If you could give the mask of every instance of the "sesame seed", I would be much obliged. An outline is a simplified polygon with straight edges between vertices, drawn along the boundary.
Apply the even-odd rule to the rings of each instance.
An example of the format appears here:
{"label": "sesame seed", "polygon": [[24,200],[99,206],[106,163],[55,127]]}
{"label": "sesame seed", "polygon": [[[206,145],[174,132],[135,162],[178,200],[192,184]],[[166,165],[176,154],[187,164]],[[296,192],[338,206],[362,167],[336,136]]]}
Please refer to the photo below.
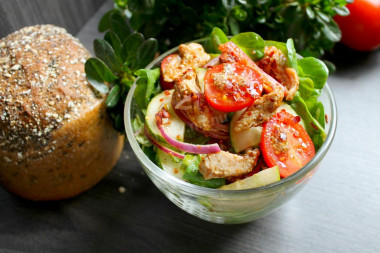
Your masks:
{"label": "sesame seed", "polygon": [[4,64],[4,63],[8,62],[9,58],[7,57],[1,57],[0,60],[0,64]]}

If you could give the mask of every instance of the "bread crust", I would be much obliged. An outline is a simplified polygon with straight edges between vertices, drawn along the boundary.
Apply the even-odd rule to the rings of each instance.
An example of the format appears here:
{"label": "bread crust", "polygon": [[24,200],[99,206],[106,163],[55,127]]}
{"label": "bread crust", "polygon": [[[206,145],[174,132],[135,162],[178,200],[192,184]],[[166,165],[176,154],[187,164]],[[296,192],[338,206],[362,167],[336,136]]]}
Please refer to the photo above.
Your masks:
{"label": "bread crust", "polygon": [[10,191],[25,198],[35,200],[54,200],[72,197],[88,189],[98,182],[110,171],[117,161],[122,150],[124,137],[115,131],[106,112],[104,96],[97,96],[91,88],[84,74],[84,63],[90,55],[80,42],[67,33],[64,29],[49,25],[43,25],[24,28],[0,40],[0,181]]}

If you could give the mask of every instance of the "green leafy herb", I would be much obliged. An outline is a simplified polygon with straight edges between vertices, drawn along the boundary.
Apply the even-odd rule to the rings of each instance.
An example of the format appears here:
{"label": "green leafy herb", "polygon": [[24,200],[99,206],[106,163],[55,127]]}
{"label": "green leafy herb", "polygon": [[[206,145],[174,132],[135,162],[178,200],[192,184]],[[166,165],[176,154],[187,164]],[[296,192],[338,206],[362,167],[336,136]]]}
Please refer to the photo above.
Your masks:
{"label": "green leafy herb", "polygon": [[320,93],[320,91],[326,83],[329,72],[325,64],[321,61],[315,58],[309,57],[297,60],[300,79],[299,90],[294,97],[290,104],[295,111],[301,116],[305,123],[306,129],[312,140],[317,151],[323,143],[326,137],[326,133],[324,129],[325,125],[325,117],[323,104],[317,100]]}
{"label": "green leafy herb", "polygon": [[264,53],[265,42],[264,41],[259,35],[253,32],[247,32],[245,33],[241,33],[232,37],[231,40],[233,42],[238,46],[252,59],[256,61],[257,60],[263,57]]}
{"label": "green leafy herb", "polygon": [[[153,60],[157,50],[157,41],[151,38],[146,40],[142,34],[138,33],[131,33],[126,17],[122,8],[126,7],[126,1],[120,0],[116,1],[116,7],[105,14],[101,19],[98,27],[100,31],[105,32],[104,39],[98,39],[94,40],[94,51],[96,56],[87,60],[85,64],[85,72],[90,83],[96,91],[102,94],[107,94],[106,103],[108,115],[113,119],[114,128],[120,132],[124,133],[124,123],[123,119],[124,103],[129,90],[136,79],[134,72],[139,69],[144,67]],[[144,94],[143,98],[145,105],[152,94],[152,87],[155,85],[151,83],[151,72],[144,77],[149,79],[148,85],[144,89]]]}
{"label": "green leafy herb", "polygon": [[299,76],[307,77],[313,80],[314,84],[314,88],[318,89],[322,89],[327,80],[329,73],[328,69],[325,64],[321,61],[315,58],[311,57],[307,57],[302,59],[298,60],[298,65],[300,68],[302,72]]}
{"label": "green leafy herb", "polygon": [[202,159],[200,155],[186,155],[183,161],[182,162],[182,168],[183,168],[185,172],[183,176],[183,178],[193,184],[210,188],[218,188],[224,185],[225,185],[225,179],[223,178],[214,179],[206,180],[199,171],[199,165]]}
{"label": "green leafy herb", "polygon": [[294,47],[294,44],[292,39],[288,39],[286,43],[287,53],[287,62],[289,66],[293,68],[298,72],[297,62],[297,58],[296,51]]}
{"label": "green leafy herb", "polygon": [[119,60],[117,58],[114,50],[110,44],[105,40],[100,39],[96,39],[94,42],[94,49],[96,57],[103,61],[112,71],[113,72],[119,72],[121,68],[121,64]]}
{"label": "green leafy herb", "polygon": [[113,86],[107,97],[106,101],[106,105],[108,108],[112,108],[116,106],[118,104],[120,97],[120,91],[121,93],[120,85],[116,85],[114,86]]}
{"label": "green leafy herb", "polygon": [[214,53],[220,53],[220,50],[218,49],[219,45],[225,43],[229,41],[228,37],[225,34],[220,28],[216,27],[212,30],[212,31],[206,44],[205,48],[207,52]]}
{"label": "green leafy herb", "polygon": [[140,77],[137,82],[137,85],[134,96],[136,100],[137,103],[141,109],[146,109],[148,105],[150,100],[152,97],[160,92],[159,88],[160,86],[159,85],[155,85],[160,75],[160,68],[150,70],[146,69],[141,69],[135,72],[136,76]]}
{"label": "green leafy herb", "polygon": [[163,52],[179,44],[198,38],[206,37],[215,26],[229,35],[235,35],[241,32],[254,31],[267,39],[284,42],[289,38],[293,38],[296,49],[304,56],[321,57],[325,51],[330,49],[340,40],[341,34],[339,28],[333,19],[334,15],[348,15],[350,11],[344,6],[353,0],[305,0],[299,1],[261,0],[239,1],[223,0],[205,1],[197,0],[187,1],[157,0],[153,1],[149,0],[115,0],[117,12],[106,14],[99,27],[103,29],[107,26],[112,15],[116,13],[122,13],[130,18],[130,24],[132,28],[148,37],[155,37],[159,44],[159,50]]}
{"label": "green leafy herb", "polygon": [[[317,151],[320,148],[324,141],[326,137],[326,132],[325,134],[324,128],[319,122],[311,113],[309,109],[309,107],[305,101],[298,92],[297,92],[292,101],[290,105],[301,117],[306,125],[306,129],[312,140]],[[323,121],[324,119],[324,114],[323,116]]]}
{"label": "green leafy herb", "polygon": [[103,94],[107,93],[109,90],[108,86],[103,82],[111,82],[115,80],[117,78],[108,67],[106,64],[99,59],[95,58],[91,58],[86,61],[85,66],[85,70],[87,78],[92,86],[99,92]]}

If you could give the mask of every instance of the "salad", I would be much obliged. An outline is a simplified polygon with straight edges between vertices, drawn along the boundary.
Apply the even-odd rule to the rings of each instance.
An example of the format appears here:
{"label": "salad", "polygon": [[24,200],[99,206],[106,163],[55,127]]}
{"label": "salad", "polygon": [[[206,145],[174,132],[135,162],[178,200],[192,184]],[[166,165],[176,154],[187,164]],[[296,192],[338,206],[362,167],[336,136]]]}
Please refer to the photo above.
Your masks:
{"label": "salad", "polygon": [[210,36],[203,44],[195,43],[181,44],[177,52],[164,58],[159,69],[142,69],[135,72],[139,77],[134,96],[136,113],[132,123],[136,139],[147,156],[165,171],[180,179],[199,186],[229,190],[253,188],[273,183],[291,175],[299,170],[311,160],[326,138],[325,128],[326,120],[323,104],[317,99],[328,77],[328,69],[322,61],[312,57],[298,58],[291,38],[285,43],[264,40],[254,32],[242,33],[229,38],[219,29],[215,28]]}

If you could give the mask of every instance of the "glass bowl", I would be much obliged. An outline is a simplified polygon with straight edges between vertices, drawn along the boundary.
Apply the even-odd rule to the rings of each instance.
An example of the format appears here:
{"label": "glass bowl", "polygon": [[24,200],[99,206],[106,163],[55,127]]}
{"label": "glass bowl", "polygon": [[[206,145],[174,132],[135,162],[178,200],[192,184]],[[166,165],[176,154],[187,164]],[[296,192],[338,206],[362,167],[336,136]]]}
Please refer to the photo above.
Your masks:
{"label": "glass bowl", "polygon": [[[272,184],[257,188],[242,190],[223,190],[207,188],[195,185],[181,180],[165,172],[151,161],[143,152],[135,138],[132,127],[132,119],[134,115],[133,105],[134,101],[133,95],[136,87],[136,83],[134,83],[128,94],[125,104],[124,119],[127,137],[134,153],[145,172],[156,186],[166,197],[183,210],[201,219],[216,223],[229,224],[246,223],[260,218],[270,213],[293,197],[298,192],[303,188],[316,171],[329,149],[333,140],[335,134],[337,122],[337,110],[334,97],[327,83],[322,90],[319,100],[324,104],[325,110],[328,120],[326,127],[327,136],[325,141],[319,150],[309,163],[292,175]],[[147,69],[159,67],[162,60],[168,55],[178,51],[178,46],[161,55],[148,65]],[[201,43],[205,40],[192,41]]]}

